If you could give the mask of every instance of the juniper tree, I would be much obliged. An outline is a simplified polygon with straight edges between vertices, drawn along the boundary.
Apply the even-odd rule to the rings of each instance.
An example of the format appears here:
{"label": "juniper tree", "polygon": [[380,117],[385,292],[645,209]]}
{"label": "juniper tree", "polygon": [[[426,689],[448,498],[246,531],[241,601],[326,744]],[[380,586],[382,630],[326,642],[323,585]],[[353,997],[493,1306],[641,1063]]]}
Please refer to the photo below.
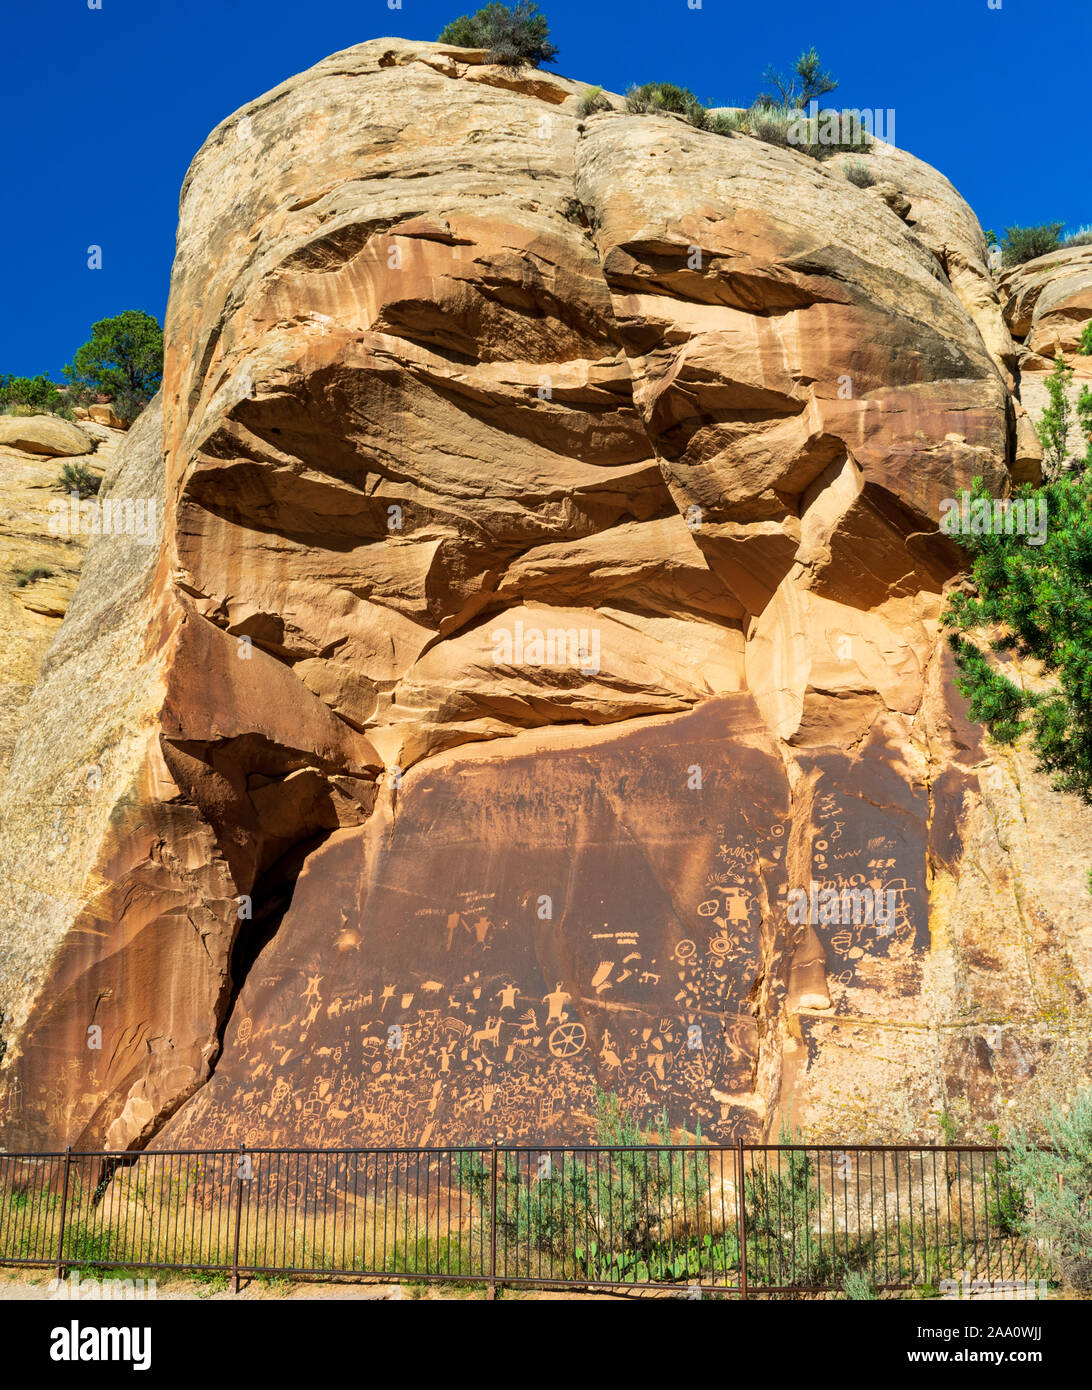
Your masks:
{"label": "juniper tree", "polygon": [[[1028,545],[1026,536],[1006,531],[962,538],[972,557],[973,592],[955,593],[944,615],[959,672],[957,687],[970,702],[970,717],[986,724],[996,741],[1008,744],[1030,730],[1040,769],[1053,775],[1055,788],[1075,793],[1092,804],[1092,470],[1060,476],[1037,491],[1026,485],[1018,491],[1028,505],[1045,498],[1049,520],[1042,545]],[[994,653],[1011,652],[1039,663],[1047,688],[1027,690],[1003,673],[978,643],[963,634],[994,626],[1001,634],[991,643]],[[988,497],[980,479],[974,480],[974,497]]]}
{"label": "juniper tree", "polygon": [[556,61],[559,49],[548,41],[549,25],[545,17],[530,0],[520,0],[513,8],[497,2],[487,4],[472,15],[462,15],[444,27],[437,41],[463,47],[486,49],[493,62],[512,67],[535,66]]}
{"label": "juniper tree", "polygon": [[102,394],[115,403],[122,418],[134,418],[159,388],[163,367],[163,332],[156,319],[141,311],[130,310],[95,323],[89,340],[78,349],[71,364],[64,367],[63,371],[75,394]]}
{"label": "juniper tree", "polygon": [[1056,478],[1067,462],[1068,437],[1072,419],[1072,413],[1069,397],[1069,386],[1074,373],[1060,353],[1056,358],[1053,371],[1044,383],[1050,400],[1035,428],[1044,450],[1044,472],[1048,479]]}

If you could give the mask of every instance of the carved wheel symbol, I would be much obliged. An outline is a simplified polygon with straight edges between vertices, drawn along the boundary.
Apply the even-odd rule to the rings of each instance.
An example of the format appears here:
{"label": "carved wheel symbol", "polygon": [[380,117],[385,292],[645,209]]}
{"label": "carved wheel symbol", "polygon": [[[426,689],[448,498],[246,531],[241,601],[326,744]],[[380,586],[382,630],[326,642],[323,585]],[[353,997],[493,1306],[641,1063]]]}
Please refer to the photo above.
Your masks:
{"label": "carved wheel symbol", "polygon": [[731,950],[734,943],[731,937],[725,934],[720,934],[710,940],[710,950],[715,956],[722,957],[728,955]]}
{"label": "carved wheel symbol", "polygon": [[574,1056],[581,1052],[586,1044],[587,1036],[585,1027],[577,1021],[558,1025],[549,1035],[548,1044],[551,1054],[559,1058]]}

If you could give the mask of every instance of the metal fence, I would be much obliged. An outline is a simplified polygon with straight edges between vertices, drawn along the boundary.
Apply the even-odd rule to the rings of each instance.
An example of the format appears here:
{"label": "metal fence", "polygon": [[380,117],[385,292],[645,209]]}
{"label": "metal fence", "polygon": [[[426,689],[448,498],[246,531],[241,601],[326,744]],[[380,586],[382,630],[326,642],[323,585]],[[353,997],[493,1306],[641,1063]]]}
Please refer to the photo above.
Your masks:
{"label": "metal fence", "polygon": [[839,1290],[852,1271],[878,1290],[939,1289],[944,1281],[1002,1281],[1033,1286],[1049,1274],[1037,1246],[1020,1233],[1025,1199],[1009,1182],[1005,1150],[981,1147],[680,1145],[527,1148],[499,1145],[440,1149],[227,1150],[97,1153],[0,1154],[0,1263],[55,1268],[212,1271],[240,1275],[354,1276],[480,1284],[585,1287],[615,1290],[654,1288],[688,1296],[785,1295]]}

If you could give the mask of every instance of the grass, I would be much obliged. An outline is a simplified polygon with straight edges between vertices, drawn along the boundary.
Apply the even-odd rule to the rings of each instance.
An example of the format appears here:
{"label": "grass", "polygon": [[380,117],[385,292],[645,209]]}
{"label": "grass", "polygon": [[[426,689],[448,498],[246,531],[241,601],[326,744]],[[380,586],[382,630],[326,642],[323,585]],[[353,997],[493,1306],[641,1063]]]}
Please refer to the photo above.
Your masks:
{"label": "grass", "polygon": [[582,118],[599,112],[613,109],[612,104],[603,91],[602,86],[587,87],[582,93],[577,103],[577,115]]}
{"label": "grass", "polygon": [[749,135],[764,142],[805,154],[822,161],[840,153],[859,153],[872,147],[873,139],[859,117],[855,120],[844,113],[840,114],[836,138],[826,138],[833,134],[831,113],[822,111],[816,119],[802,118],[797,111],[774,104],[756,104],[749,108],[709,118],[708,128],[719,134],[739,133]]}
{"label": "grass", "polygon": [[272,1292],[285,1294],[292,1288],[292,1280],[286,1276],[277,1275],[257,1274],[255,1279],[259,1286]]}

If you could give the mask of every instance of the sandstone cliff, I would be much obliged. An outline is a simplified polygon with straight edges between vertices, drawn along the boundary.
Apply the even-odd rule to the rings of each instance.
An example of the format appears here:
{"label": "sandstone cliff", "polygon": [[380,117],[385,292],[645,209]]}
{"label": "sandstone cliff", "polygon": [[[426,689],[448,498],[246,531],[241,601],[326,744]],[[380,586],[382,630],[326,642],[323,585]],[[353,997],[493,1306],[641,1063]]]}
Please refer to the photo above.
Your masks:
{"label": "sandstone cliff", "polygon": [[[150,410],[126,442],[109,485],[121,495],[162,497],[164,529],[156,548],[98,539],[16,748],[0,847],[3,1143],[437,1142],[482,1136],[583,1137],[596,1084],[714,1139],[776,1131],[781,1119],[845,1140],[932,1134],[938,1109],[986,1118],[1087,1062],[1092,937],[1079,893],[1092,850],[1090,814],[1048,792],[1019,753],[997,759],[965,720],[936,622],[961,555],[936,529],[941,502],[981,475],[997,494],[1038,472],[1038,452],[1012,388],[1018,357],[972,213],[947,181],[906,154],[877,147],[878,188],[864,191],[804,155],[654,116],[576,113],[580,85],[543,73],[514,76],[466,50],[380,39],[336,55],[236,113],[212,133],[185,179],[168,317],[161,442]],[[893,895],[892,929],[789,921],[789,890],[814,882]]]}
{"label": "sandstone cliff", "polygon": [[81,465],[93,475],[101,476],[123,436],[118,430],[93,423],[78,428],[54,416],[21,417],[0,416],[0,681],[0,786],[4,781],[16,737],[43,660],[75,588],[89,534],[77,528],[50,533],[50,506],[59,500],[58,479],[63,462]]}

